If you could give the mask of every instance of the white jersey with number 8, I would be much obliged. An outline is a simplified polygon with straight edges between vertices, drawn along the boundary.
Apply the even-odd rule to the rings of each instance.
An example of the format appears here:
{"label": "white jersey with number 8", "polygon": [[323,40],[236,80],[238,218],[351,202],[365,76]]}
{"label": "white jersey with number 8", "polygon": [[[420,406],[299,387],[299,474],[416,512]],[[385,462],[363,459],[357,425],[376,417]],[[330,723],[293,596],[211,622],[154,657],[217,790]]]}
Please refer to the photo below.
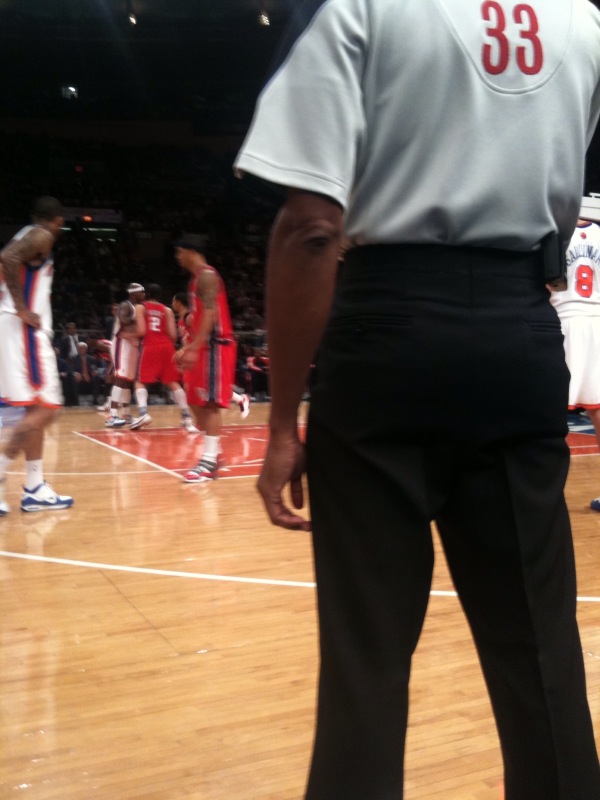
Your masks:
{"label": "white jersey with number 8", "polygon": [[571,240],[567,253],[567,290],[560,292],[552,292],[551,301],[555,307],[561,319],[577,316],[600,316],[600,226],[592,222],[582,225],[578,225]]}

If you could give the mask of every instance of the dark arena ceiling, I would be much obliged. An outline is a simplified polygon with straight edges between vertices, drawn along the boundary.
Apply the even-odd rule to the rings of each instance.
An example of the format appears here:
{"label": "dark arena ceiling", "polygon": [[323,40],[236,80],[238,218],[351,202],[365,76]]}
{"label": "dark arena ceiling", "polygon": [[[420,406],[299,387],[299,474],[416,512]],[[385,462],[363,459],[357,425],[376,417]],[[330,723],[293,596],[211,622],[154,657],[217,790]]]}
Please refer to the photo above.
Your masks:
{"label": "dark arena ceiling", "polygon": [[277,27],[287,18],[290,8],[302,0],[0,0],[0,37],[7,38],[14,34],[21,36],[28,26],[45,26],[49,35],[55,38],[71,38],[80,35],[102,37],[111,34],[124,23],[126,28],[131,26],[130,15],[135,14],[138,39],[150,36],[168,41],[176,34],[186,33],[206,36],[233,35],[240,34],[257,26],[268,27],[266,16],[271,26]]}
{"label": "dark arena ceiling", "polygon": [[[90,116],[162,116],[166,113],[181,116],[213,107],[217,96],[223,106],[253,101],[268,71],[278,39],[293,10],[303,0],[0,0],[0,62],[3,78],[0,84],[0,115],[40,116],[45,111],[64,114],[67,110]],[[62,87],[76,88],[78,102],[60,103]],[[600,0],[591,1],[600,7]]]}
{"label": "dark arena ceiling", "polygon": [[295,0],[0,0],[0,61],[4,78],[0,84],[0,113],[5,117],[83,116],[90,118],[198,118],[218,114],[229,118],[229,124],[243,126],[269,67],[277,43]]}

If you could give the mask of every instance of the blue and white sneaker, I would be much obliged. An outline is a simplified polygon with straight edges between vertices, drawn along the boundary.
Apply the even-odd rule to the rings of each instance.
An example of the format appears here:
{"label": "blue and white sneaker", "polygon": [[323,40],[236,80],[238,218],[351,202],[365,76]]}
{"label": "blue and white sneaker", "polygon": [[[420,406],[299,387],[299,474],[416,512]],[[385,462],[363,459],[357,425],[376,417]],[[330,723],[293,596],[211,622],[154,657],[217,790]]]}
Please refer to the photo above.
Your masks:
{"label": "blue and white sneaker", "polygon": [[137,417],[132,419],[129,425],[130,430],[134,430],[148,425],[153,421],[150,415],[145,413]]}
{"label": "blue and white sneaker", "polygon": [[600,497],[597,497],[590,502],[590,508],[595,511],[600,512]]}
{"label": "blue and white sneaker", "polygon": [[109,416],[105,422],[105,426],[111,428],[121,428],[127,426],[127,420],[123,419],[116,416]]}
{"label": "blue and white sneaker", "polygon": [[58,495],[48,484],[44,482],[32,490],[25,489],[21,501],[21,510],[27,512],[49,510],[63,510],[71,507],[74,502],[72,497]]}

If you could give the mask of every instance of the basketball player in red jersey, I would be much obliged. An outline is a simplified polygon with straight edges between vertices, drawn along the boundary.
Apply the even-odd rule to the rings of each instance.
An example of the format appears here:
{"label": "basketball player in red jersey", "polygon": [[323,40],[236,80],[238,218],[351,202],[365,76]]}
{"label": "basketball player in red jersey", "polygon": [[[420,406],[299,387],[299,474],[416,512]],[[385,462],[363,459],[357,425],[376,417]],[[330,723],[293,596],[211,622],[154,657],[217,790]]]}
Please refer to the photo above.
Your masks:
{"label": "basketball player in red jersey", "polygon": [[185,392],[178,380],[179,371],[174,362],[175,346],[177,331],[174,315],[172,310],[160,302],[161,286],[151,283],[146,289],[146,300],[136,307],[136,315],[137,331],[143,338],[137,379],[135,383],[135,391],[140,415],[131,422],[130,429],[135,430],[151,423],[151,416],[147,413],[148,393],[145,385],[160,382],[171,390],[182,415],[181,427],[191,433],[199,433],[193,424]]}
{"label": "basketball player in red jersey", "polygon": [[[177,316],[177,328],[179,341],[183,347],[190,342],[193,337],[193,315],[190,311],[188,303],[189,302],[187,293],[183,292],[178,292],[173,298],[171,307]],[[248,395],[244,393],[240,394],[233,387],[231,398],[231,402],[236,404],[239,407],[241,419],[246,419],[250,412],[250,399]],[[184,386],[186,381],[184,376]]]}
{"label": "basketball player in red jersey", "polygon": [[202,237],[190,234],[177,243],[175,256],[180,266],[190,272],[192,276],[189,284],[189,304],[192,333],[189,343],[177,352],[176,358],[182,369],[187,372],[187,397],[202,430],[206,431],[203,454],[197,466],[185,473],[184,481],[192,483],[214,480],[217,476],[217,463],[221,423],[221,408],[227,408],[230,402],[236,361],[236,343],[234,339],[225,288],[221,276],[206,262]]}

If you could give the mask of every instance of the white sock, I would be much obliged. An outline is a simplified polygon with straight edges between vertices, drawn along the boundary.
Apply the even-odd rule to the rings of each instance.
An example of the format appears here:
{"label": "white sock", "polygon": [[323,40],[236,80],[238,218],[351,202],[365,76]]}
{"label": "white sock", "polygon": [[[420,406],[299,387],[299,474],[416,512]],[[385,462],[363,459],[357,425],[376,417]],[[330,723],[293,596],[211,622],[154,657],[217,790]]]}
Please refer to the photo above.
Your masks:
{"label": "white sock", "polygon": [[173,396],[184,417],[190,416],[190,413],[186,397],[185,390],[181,387],[176,388],[178,389],[173,390]]}
{"label": "white sock", "polygon": [[29,490],[34,489],[44,482],[42,460],[36,460],[26,461],[25,465],[26,469],[25,488]]}
{"label": "white sock", "polygon": [[121,387],[115,385],[112,389],[111,394],[111,415],[117,418],[118,414],[118,408],[121,401],[122,391]]}
{"label": "white sock", "polygon": [[4,480],[9,465],[11,461],[4,453],[0,453],[0,480]]}
{"label": "white sock", "polygon": [[242,395],[239,394],[233,391],[232,396],[232,401],[238,404],[242,403]]}
{"label": "white sock", "polygon": [[145,387],[136,389],[136,396],[138,407],[138,413],[140,417],[147,413],[148,393],[147,389]]}
{"label": "white sock", "polygon": [[217,460],[219,449],[219,436],[204,436],[204,450],[202,458],[215,463]]}

